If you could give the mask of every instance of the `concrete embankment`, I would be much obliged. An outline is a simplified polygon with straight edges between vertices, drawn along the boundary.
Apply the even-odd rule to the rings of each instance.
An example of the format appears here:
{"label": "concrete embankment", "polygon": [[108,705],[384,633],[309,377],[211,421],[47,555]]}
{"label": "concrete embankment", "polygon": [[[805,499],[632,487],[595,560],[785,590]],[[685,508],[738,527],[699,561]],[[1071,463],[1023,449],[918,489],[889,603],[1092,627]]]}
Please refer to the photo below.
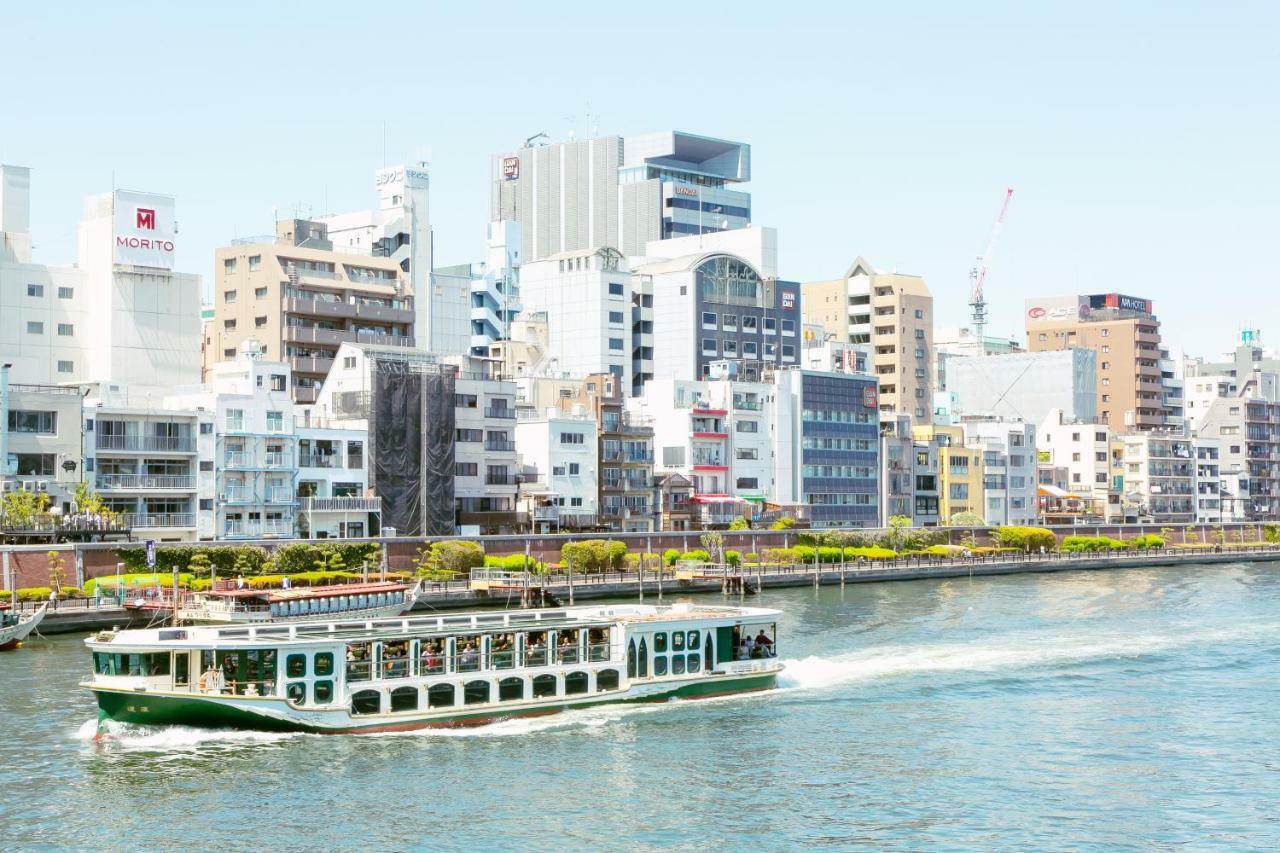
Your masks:
{"label": "concrete embankment", "polygon": [[[653,573],[619,572],[574,577],[572,584],[565,577],[531,579],[534,588],[546,593],[548,603],[568,604],[610,598],[640,598],[642,588],[645,601],[697,593],[720,593],[726,590],[771,588],[1032,573],[1160,567],[1240,562],[1280,561],[1280,546],[1252,549],[1185,549],[1106,556],[1047,554],[1033,560],[1015,555],[949,562],[893,561],[886,564],[843,564],[743,567],[731,576],[677,580],[673,571],[667,568],[660,577]],[[87,607],[68,601],[47,615],[39,630],[41,634],[84,632],[114,627],[143,627],[163,617],[155,611],[136,611],[117,606]],[[500,592],[478,593],[466,581],[432,584],[418,604],[417,612],[440,609],[520,606],[522,589],[513,587]]]}

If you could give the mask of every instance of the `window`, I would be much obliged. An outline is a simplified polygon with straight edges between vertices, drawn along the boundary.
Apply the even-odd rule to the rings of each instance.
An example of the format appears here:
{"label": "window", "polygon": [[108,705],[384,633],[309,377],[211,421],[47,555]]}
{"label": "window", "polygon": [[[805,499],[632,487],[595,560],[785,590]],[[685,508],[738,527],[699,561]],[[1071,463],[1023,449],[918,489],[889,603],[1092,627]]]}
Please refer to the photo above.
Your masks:
{"label": "window", "polygon": [[70,336],[74,335],[74,328],[73,324],[67,323],[59,323],[57,326],[57,334],[60,336]]}
{"label": "window", "polygon": [[624,321],[624,314],[620,311],[608,311],[608,322],[614,324],[622,324]]}
{"label": "window", "polygon": [[560,444],[573,444],[580,445],[584,444],[584,433],[570,433],[562,432],[560,435]]}
{"label": "window", "polygon": [[654,634],[654,643],[653,648],[655,653],[665,653],[667,650],[667,634],[664,632],[659,632]]}
{"label": "window", "polygon": [[713,329],[717,328],[717,315],[713,312],[702,312],[702,321],[703,327]]}
{"label": "window", "polygon": [[622,283],[618,282],[610,282],[608,286],[608,291],[610,296],[624,296],[624,287]]}
{"label": "window", "polygon": [[271,390],[273,391],[282,392],[286,390],[286,375],[282,374],[271,374]]}
{"label": "window", "polygon": [[471,477],[478,476],[478,464],[473,462],[466,463],[459,462],[455,464],[455,476],[464,477]]}
{"label": "window", "polygon": [[209,435],[213,434],[213,424],[208,422],[199,423],[199,434],[204,435]]}
{"label": "window", "polygon": [[787,345],[785,343],[782,347],[782,358],[785,360],[795,360],[795,349],[794,345]]}
{"label": "window", "polygon": [[60,286],[57,292],[58,298],[68,300],[73,299],[74,295],[74,288],[72,287]]}
{"label": "window", "polygon": [[212,460],[201,460],[199,463],[199,471],[212,473],[214,470],[214,464]]}
{"label": "window", "polygon": [[764,319],[764,334],[776,334],[776,318],[766,317]]}
{"label": "window", "polygon": [[60,373],[72,373],[74,370],[74,365],[72,361],[68,360],[59,360],[57,363],[57,371]]}
{"label": "window", "polygon": [[759,489],[758,478],[752,477],[741,477],[736,479],[736,488],[741,489]]}
{"label": "window", "polygon": [[255,328],[264,328],[267,324],[268,318],[265,316],[256,316],[255,319]]}
{"label": "window", "polygon": [[235,272],[236,266],[236,258],[228,258],[224,260],[224,273],[231,274]]}
{"label": "window", "polygon": [[1101,337],[1108,337],[1109,335],[1109,329],[1104,328],[1099,331],[1101,332],[1100,333]]}
{"label": "window", "polygon": [[478,396],[473,394],[454,394],[454,408],[465,408],[474,409],[478,407]]}
{"label": "window", "polygon": [[199,501],[199,510],[204,511],[213,511],[213,498],[201,498]]}
{"label": "window", "polygon": [[12,433],[18,433],[56,435],[57,431],[57,413],[52,411],[37,411],[15,410],[10,409],[8,419],[8,430]]}
{"label": "window", "polygon": [[722,317],[723,328],[726,330],[736,331],[738,324],[738,316],[733,314],[727,314]]}
{"label": "window", "polygon": [[224,330],[232,330],[236,329],[237,322],[235,318],[224,319]]}
{"label": "window", "polygon": [[267,432],[283,432],[283,411],[268,411],[266,415]]}
{"label": "window", "polygon": [[746,357],[753,358],[758,355],[757,343],[753,341],[747,341],[742,344],[743,356]]}
{"label": "window", "polygon": [[795,335],[795,325],[793,320],[783,319],[782,322],[782,331],[783,335]]}
{"label": "window", "polygon": [[758,331],[758,318],[750,315],[742,316],[741,328],[743,332],[747,332],[754,333]]}
{"label": "window", "polygon": [[923,319],[924,313],[922,309],[914,309],[914,317],[917,319]]}
{"label": "window", "polygon": [[719,353],[717,340],[713,338],[704,338],[702,341],[702,353],[705,355],[715,355]]}
{"label": "window", "polygon": [[259,255],[248,256],[248,265],[250,271],[255,271],[259,269],[261,264],[261,256]]}
{"label": "window", "polygon": [[668,658],[665,656],[659,656],[654,658],[653,665],[653,671],[655,676],[665,676],[667,673]]}
{"label": "window", "polygon": [[49,453],[10,453],[11,457],[16,457],[17,463],[16,475],[21,476],[54,476],[55,470],[56,455]]}
{"label": "window", "polygon": [[456,441],[461,442],[479,442],[484,440],[483,431],[478,429],[462,429],[456,429]]}
{"label": "window", "polygon": [[29,283],[27,286],[27,294],[29,297],[42,298],[44,294],[44,290],[43,285]]}
{"label": "window", "polygon": [[224,292],[224,303],[233,303],[236,301],[236,297],[237,293],[236,290],[228,290]]}
{"label": "window", "polygon": [[289,654],[286,658],[286,675],[290,678],[302,678],[306,676],[306,670],[307,656],[304,654]]}
{"label": "window", "polygon": [[722,351],[725,356],[735,356],[737,353],[737,342],[731,339],[722,341]]}
{"label": "window", "polygon": [[735,448],[735,458],[742,460],[754,460],[758,459],[758,449],[754,448]]}
{"label": "window", "polygon": [[37,321],[28,321],[26,325],[27,334],[34,334],[38,335],[43,334],[44,328],[43,322]]}
{"label": "window", "polygon": [[1105,361],[1101,363],[1101,368],[1105,370],[1110,368],[1110,362],[1106,361]]}
{"label": "window", "polygon": [[227,409],[225,413],[225,425],[226,429],[236,431],[242,431],[244,428],[244,411],[241,409]]}
{"label": "window", "polygon": [[224,357],[228,359],[234,358],[235,354],[235,348],[228,348],[224,350]]}
{"label": "window", "polygon": [[736,431],[740,433],[759,433],[759,422],[752,420],[740,420],[736,422]]}
{"label": "window", "polygon": [[567,467],[569,476],[580,476],[580,463],[568,463]]}
{"label": "window", "polygon": [[620,338],[609,338],[608,341],[609,349],[613,351],[620,351],[624,349],[624,341]]}
{"label": "window", "polygon": [[923,340],[925,337],[923,329],[914,329],[914,336],[916,340]]}
{"label": "window", "polygon": [[254,292],[255,298],[266,298],[268,294],[268,287],[257,287]]}

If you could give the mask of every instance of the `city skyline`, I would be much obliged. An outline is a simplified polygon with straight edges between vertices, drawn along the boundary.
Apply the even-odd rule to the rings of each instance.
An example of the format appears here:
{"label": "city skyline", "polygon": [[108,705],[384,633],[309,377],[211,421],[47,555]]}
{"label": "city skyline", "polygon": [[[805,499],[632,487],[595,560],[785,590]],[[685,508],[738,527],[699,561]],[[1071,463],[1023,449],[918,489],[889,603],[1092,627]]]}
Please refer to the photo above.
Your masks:
{"label": "city skyline", "polygon": [[[440,266],[483,258],[490,156],[514,148],[533,133],[626,134],[676,129],[740,140],[753,147],[753,221],[779,229],[780,274],[801,282],[836,277],[858,254],[926,279],[934,295],[939,327],[967,321],[967,271],[984,246],[1005,185],[1018,188],[987,284],[992,333],[1023,337],[1022,300],[1028,294],[1118,291],[1151,298],[1173,348],[1210,357],[1231,345],[1235,330],[1277,303],[1266,294],[1265,233],[1274,221],[1277,172],[1264,146],[1275,116],[1255,108],[1275,70],[1274,55],[1248,45],[1270,28],[1237,29],[1227,57],[1210,15],[1164,10],[1156,21],[1137,8],[1107,14],[1105,32],[1086,13],[1070,19],[1010,9],[987,17],[938,9],[926,20],[884,10],[831,8],[784,12],[728,23],[698,10],[681,10],[688,32],[713,31],[744,56],[770,54],[793,69],[784,88],[767,64],[727,63],[729,80],[701,98],[674,99],[632,68],[604,61],[617,47],[604,33],[631,44],[681,31],[607,10],[565,27],[574,51],[549,51],[557,35],[529,10],[509,10],[498,29],[476,11],[407,9],[397,19],[426,33],[444,27],[463,35],[420,54],[387,52],[330,85],[293,87],[289,99],[261,98],[279,59],[258,46],[317,43],[340,32],[356,47],[378,48],[386,30],[375,22],[299,19],[242,28],[235,13],[195,35],[184,13],[142,26],[153,50],[146,62],[123,52],[103,75],[75,63],[12,89],[12,107],[0,120],[0,161],[31,166],[35,258],[43,263],[71,263],[83,197],[118,186],[176,195],[182,231],[177,267],[213,280],[213,249],[236,237],[272,231],[272,211],[321,213],[369,207],[374,168],[430,156],[436,255]],[[92,44],[121,30],[104,10],[90,10],[57,26],[68,53],[103,59]],[[40,64],[34,36],[10,45],[0,69],[15,80]],[[512,59],[497,70],[466,61],[477,40],[497,30]],[[1213,280],[1185,271],[1183,245],[1214,260]],[[50,24],[15,10],[12,25],[37,37]],[[772,45],[769,32],[784,25],[802,37]],[[271,61],[225,64],[231,44],[237,57],[271,56]],[[1200,290],[1217,285],[1217,307],[1206,312]],[[431,85],[445,70],[465,66],[475,74],[449,74],[447,87]],[[523,69],[535,68],[530,97],[520,97]],[[151,100],[123,101],[128,91],[151,91]],[[399,98],[375,95],[387,85],[404,88]],[[1259,5],[1256,24],[1275,15]],[[833,96],[831,79],[849,83]]]}

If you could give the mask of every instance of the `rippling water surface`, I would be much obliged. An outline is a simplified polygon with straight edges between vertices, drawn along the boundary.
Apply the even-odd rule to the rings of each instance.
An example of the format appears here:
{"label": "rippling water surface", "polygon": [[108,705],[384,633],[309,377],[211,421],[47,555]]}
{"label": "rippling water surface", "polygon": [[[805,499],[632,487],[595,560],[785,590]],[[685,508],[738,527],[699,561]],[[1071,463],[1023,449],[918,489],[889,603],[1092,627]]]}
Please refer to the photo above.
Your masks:
{"label": "rippling water surface", "polygon": [[730,847],[769,850],[802,846],[904,848],[930,843],[964,847],[1274,847],[1280,844],[1280,564],[1239,565],[857,585],[767,593],[762,602],[785,610],[779,651],[789,664],[780,689],[765,694],[631,708],[602,708],[469,730],[378,736],[312,736],[127,728],[105,750],[90,743],[95,708],[76,684],[88,662],[77,636],[34,640],[24,649],[0,655],[0,815],[6,848],[119,849],[622,849]]}

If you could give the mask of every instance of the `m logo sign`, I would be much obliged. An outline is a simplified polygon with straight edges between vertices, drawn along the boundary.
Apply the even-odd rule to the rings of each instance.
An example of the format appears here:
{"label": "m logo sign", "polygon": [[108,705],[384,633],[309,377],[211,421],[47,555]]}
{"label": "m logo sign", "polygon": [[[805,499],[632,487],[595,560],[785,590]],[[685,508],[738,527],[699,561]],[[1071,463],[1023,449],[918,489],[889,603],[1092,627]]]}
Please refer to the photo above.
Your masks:
{"label": "m logo sign", "polygon": [[136,228],[156,231],[156,214],[155,209],[138,207],[136,210]]}

